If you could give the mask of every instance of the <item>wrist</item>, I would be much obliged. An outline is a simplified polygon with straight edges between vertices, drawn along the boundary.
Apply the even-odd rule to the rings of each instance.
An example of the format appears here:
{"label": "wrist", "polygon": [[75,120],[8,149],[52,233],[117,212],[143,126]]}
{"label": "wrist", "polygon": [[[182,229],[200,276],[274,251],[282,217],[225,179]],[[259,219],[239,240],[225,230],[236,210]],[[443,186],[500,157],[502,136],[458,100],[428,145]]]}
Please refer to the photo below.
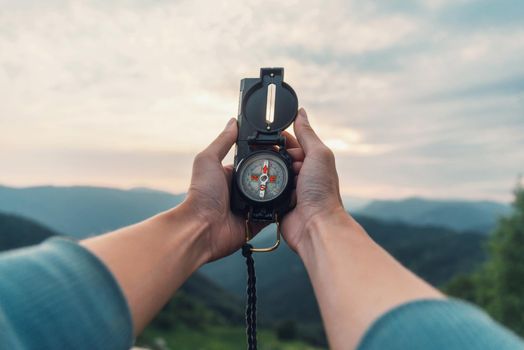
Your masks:
{"label": "wrist", "polygon": [[335,210],[313,216],[306,222],[304,236],[300,243],[297,247],[297,251],[300,257],[304,260],[317,254],[328,244],[335,243],[340,239],[356,234],[359,231],[363,231],[359,224],[347,213],[343,207],[340,207]]}
{"label": "wrist", "polygon": [[189,261],[193,261],[193,270],[196,270],[210,260],[211,254],[207,242],[207,237],[211,224],[198,215],[195,211],[189,200],[186,199],[176,207],[160,214],[170,227],[169,231],[172,233],[172,240],[168,240],[167,244],[172,244],[171,249],[176,250],[184,249],[188,255]]}

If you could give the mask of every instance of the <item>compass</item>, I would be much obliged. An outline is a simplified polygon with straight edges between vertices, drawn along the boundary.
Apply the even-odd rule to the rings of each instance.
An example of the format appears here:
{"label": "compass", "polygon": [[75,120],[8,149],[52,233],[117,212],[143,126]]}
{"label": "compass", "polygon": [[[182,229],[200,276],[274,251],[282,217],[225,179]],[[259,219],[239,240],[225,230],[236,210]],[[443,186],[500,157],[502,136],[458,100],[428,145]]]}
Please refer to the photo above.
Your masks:
{"label": "compass", "polygon": [[[293,188],[294,173],[292,167],[292,159],[286,150],[286,138],[280,133],[292,124],[297,114],[298,104],[297,96],[291,86],[284,82],[284,68],[261,68],[260,78],[247,78],[241,80],[240,93],[239,112],[237,120],[239,129],[234,162],[234,174],[232,182],[231,199],[231,207],[233,211],[246,219],[247,240],[251,238],[250,224],[257,222],[267,223],[278,222],[291,208],[291,195]],[[279,242],[279,236],[277,236],[277,242],[273,247],[264,249],[253,249],[253,251],[269,251],[277,247]]]}
{"label": "compass", "polygon": [[[298,106],[297,96],[291,86],[284,82],[284,68],[261,68],[259,78],[246,78],[241,80],[238,119],[238,134],[236,143],[231,191],[231,208],[233,212],[245,218],[246,242],[242,248],[242,254],[246,259],[248,274],[246,317],[246,331],[249,350],[257,349],[256,328],[256,284],[253,252],[269,252],[277,248],[280,242],[280,232],[279,223],[282,218],[291,208],[291,198],[295,176],[292,166],[292,158],[286,150],[286,139],[281,133],[295,120]],[[272,223],[277,224],[276,241],[272,246],[265,248],[255,248],[247,242],[252,238],[251,223]]]}
{"label": "compass", "polygon": [[288,183],[289,176],[288,167],[284,160],[275,153],[271,152],[259,152],[254,154],[239,164],[239,169],[237,173],[239,187],[243,195],[252,200],[258,202],[266,202],[277,199],[284,191]]}

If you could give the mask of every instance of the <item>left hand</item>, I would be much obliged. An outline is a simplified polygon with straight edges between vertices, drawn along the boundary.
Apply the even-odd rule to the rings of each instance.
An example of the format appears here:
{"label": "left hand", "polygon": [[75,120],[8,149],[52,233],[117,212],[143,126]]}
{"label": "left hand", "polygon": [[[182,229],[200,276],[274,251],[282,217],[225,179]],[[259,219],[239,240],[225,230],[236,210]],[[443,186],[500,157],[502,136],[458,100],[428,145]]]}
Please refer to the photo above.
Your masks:
{"label": "left hand", "polygon": [[245,240],[245,234],[244,219],[232,213],[230,209],[230,191],[233,169],[232,165],[223,166],[221,162],[236,141],[238,130],[236,119],[232,118],[218,137],[204,150],[195,157],[191,182],[185,204],[191,208],[197,218],[204,221],[208,227],[205,232],[205,241],[209,250],[210,261],[229,255],[241,247]]}

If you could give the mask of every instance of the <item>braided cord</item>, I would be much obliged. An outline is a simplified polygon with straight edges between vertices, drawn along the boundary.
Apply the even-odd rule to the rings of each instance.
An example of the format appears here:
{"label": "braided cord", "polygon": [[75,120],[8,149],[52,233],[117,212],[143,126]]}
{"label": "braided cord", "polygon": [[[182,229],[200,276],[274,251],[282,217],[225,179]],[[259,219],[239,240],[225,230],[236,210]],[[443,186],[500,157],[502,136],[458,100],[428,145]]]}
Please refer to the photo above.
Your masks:
{"label": "braided cord", "polygon": [[248,276],[247,283],[247,293],[246,316],[246,330],[248,350],[257,350],[257,336],[256,305],[257,301],[256,290],[256,277],[255,273],[254,260],[252,256],[252,246],[249,244],[245,244],[242,248],[242,253],[246,260]]}

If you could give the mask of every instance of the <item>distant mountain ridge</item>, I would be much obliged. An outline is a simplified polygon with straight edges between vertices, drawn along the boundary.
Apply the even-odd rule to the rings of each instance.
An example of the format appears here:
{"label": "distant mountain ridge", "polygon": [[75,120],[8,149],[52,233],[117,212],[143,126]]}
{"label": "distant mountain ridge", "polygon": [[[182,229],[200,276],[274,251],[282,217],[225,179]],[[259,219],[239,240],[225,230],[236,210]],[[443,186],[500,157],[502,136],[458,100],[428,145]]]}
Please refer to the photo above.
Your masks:
{"label": "distant mountain ridge", "polygon": [[0,212],[15,214],[33,219],[61,233],[80,238],[103,233],[138,222],[158,213],[178,205],[184,198],[184,194],[177,195],[165,192],[140,188],[138,189],[124,190],[109,188],[81,186],[65,187],[44,186],[23,188],[13,188],[0,186]]}
{"label": "distant mountain ridge", "polygon": [[359,214],[389,222],[400,222],[417,225],[424,225],[446,227],[454,230],[463,231],[473,231],[483,233],[488,233],[494,228],[499,217],[506,215],[511,212],[511,207],[507,204],[490,201],[441,200],[414,197],[400,200],[375,200],[355,212]]}
{"label": "distant mountain ridge", "polygon": [[[43,186],[20,188],[0,186],[0,212],[9,213],[31,218],[59,232],[80,238],[113,230],[134,223],[178,205],[184,198],[186,194],[177,194],[146,188],[134,188],[127,190],[99,187],[79,186],[65,187]],[[445,227],[460,231],[473,231],[487,234],[494,226],[498,217],[509,213],[511,209],[508,204],[486,201],[441,200],[418,198],[409,198],[401,200],[372,200],[350,197],[343,197],[346,208],[352,213],[391,222],[401,222],[409,224]]]}
{"label": "distant mountain ridge", "polygon": [[[382,220],[356,214],[356,219],[368,231],[372,238],[408,267],[427,280],[437,285],[441,285],[457,274],[469,272],[485,259],[483,247],[487,235],[476,233],[466,233],[437,225],[422,214],[440,216],[439,224],[454,224],[453,216],[445,217],[442,203],[456,203],[455,207],[451,206],[459,219],[468,223],[468,232],[477,226],[483,227],[496,220],[496,213],[506,211],[504,204],[492,206],[491,202],[441,201],[410,199],[405,201],[373,201],[359,211],[368,211],[378,216],[390,215]],[[54,231],[80,238],[113,230],[142,220],[179,204],[185,198],[184,194],[176,195],[161,191],[138,188],[127,190],[84,186],[66,187],[45,186],[19,189],[0,186],[0,211],[22,215],[43,223]],[[245,263],[240,254],[236,253],[229,257],[207,265],[201,270],[202,274],[193,276],[184,286],[179,294],[156,320],[155,327],[174,327],[178,324],[193,324],[197,326],[216,323],[237,324],[243,319],[242,307],[246,280]],[[284,245],[272,254],[261,254],[256,256],[258,298],[260,307],[259,318],[262,328],[287,319],[294,320],[303,334],[307,334],[316,342],[322,342],[323,332],[318,309],[310,282],[300,259]],[[474,207],[473,216],[464,215],[464,203],[467,208]],[[358,206],[363,203],[353,199],[352,204]],[[273,239],[273,234],[259,239]],[[195,318],[195,313],[201,313],[203,317]],[[414,224],[409,220],[422,223]],[[400,208],[396,211],[397,202]]]}

